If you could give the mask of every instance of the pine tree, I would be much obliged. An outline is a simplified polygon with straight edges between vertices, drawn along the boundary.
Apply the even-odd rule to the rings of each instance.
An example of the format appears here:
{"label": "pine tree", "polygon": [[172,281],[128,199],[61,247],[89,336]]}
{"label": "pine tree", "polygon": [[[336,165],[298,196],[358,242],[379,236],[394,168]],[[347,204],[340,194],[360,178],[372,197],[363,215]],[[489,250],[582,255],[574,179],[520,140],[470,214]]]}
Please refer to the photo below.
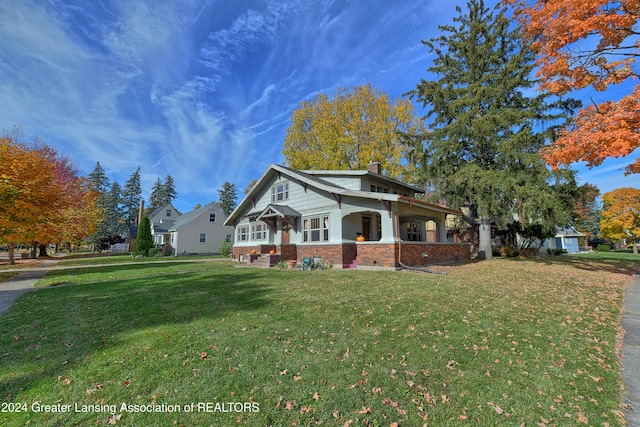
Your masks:
{"label": "pine tree", "polygon": [[170,203],[174,200],[176,199],[177,195],[173,178],[169,175],[165,176],[165,180],[163,185],[164,189],[165,201],[166,203]]}
{"label": "pine tree", "polygon": [[219,198],[218,206],[223,213],[227,216],[234,210],[237,205],[237,197],[236,188],[235,184],[229,182],[225,182],[222,187],[222,188],[218,190]]}
{"label": "pine tree", "polygon": [[139,211],[139,206],[142,200],[142,196],[140,170],[139,166],[136,171],[132,174],[125,184],[122,190],[122,205],[125,224],[129,227],[137,224],[137,219]]}
{"label": "pine tree", "polygon": [[423,135],[424,155],[421,161],[427,180],[436,187],[441,196],[453,207],[469,206],[479,215],[479,251],[482,258],[491,259],[491,223],[506,225],[516,215],[521,223],[544,221],[547,228],[568,220],[563,213],[562,202],[548,183],[572,172],[564,171],[554,178],[537,153],[553,130],[549,124],[557,126],[568,109],[575,106],[573,102],[563,102],[544,93],[533,95],[535,83],[531,78],[535,56],[521,38],[519,30],[511,28],[504,9],[499,3],[493,11],[486,8],[482,0],[469,0],[466,12],[456,6],[459,15],[453,19],[457,25],[441,25],[441,36],[423,42],[435,56],[433,65],[427,70],[438,77],[430,82],[423,79],[411,94],[427,108],[431,130]]}
{"label": "pine tree", "polygon": [[97,161],[93,171],[87,176],[94,190],[98,192],[98,197],[97,206],[99,210],[103,212],[104,216],[101,222],[96,225],[96,232],[86,240],[95,245],[95,244],[99,239],[108,235],[107,213],[109,202],[109,189],[110,181],[104,170],[101,166]]}
{"label": "pine tree", "polygon": [[152,188],[151,193],[149,199],[149,204],[147,208],[147,212],[152,212],[156,209],[161,207],[165,205],[167,198],[165,192],[165,188],[161,181],[159,177],[158,177]]}
{"label": "pine tree", "polygon": [[126,225],[123,218],[122,203],[122,195],[121,197],[122,188],[118,182],[113,182],[109,191],[105,213],[104,222],[105,226],[104,230],[105,236],[119,235],[126,231]]}

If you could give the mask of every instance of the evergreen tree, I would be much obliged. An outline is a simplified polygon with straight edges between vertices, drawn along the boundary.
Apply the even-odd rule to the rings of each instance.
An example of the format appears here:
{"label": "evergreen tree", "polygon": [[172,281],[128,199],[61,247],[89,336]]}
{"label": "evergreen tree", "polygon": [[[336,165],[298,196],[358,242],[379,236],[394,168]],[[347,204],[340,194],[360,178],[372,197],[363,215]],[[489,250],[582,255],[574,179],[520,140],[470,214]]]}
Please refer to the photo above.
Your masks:
{"label": "evergreen tree", "polygon": [[110,181],[104,170],[101,166],[97,161],[93,171],[87,176],[94,190],[98,192],[97,208],[105,214],[105,215],[100,223],[96,224],[96,232],[86,240],[95,245],[101,238],[108,235],[108,228],[106,215],[109,202],[109,194],[108,192]]}
{"label": "evergreen tree", "polygon": [[156,209],[165,205],[166,204],[165,200],[166,200],[165,188],[161,181],[159,177],[158,177],[152,188],[151,193],[149,199],[149,204],[147,208],[147,212],[152,212]]}
{"label": "evergreen tree", "polygon": [[420,160],[427,179],[452,207],[470,206],[479,215],[479,249],[481,257],[491,259],[491,222],[504,226],[513,220],[514,214],[522,224],[544,221],[547,229],[568,220],[563,213],[563,201],[549,184],[572,172],[562,171],[555,178],[542,161],[538,152],[569,110],[577,106],[574,101],[562,102],[557,98],[553,101],[547,93],[534,94],[535,83],[531,78],[535,56],[522,40],[519,30],[510,28],[511,23],[505,16],[505,10],[499,3],[493,11],[486,8],[482,0],[469,0],[466,13],[460,6],[453,25],[440,25],[441,35],[424,43],[435,56],[434,64],[427,70],[437,76],[436,80],[422,80],[411,94],[427,108],[431,129],[423,137],[423,145],[416,148],[424,153]]}
{"label": "evergreen tree", "polygon": [[99,162],[96,162],[94,169],[88,176],[88,178],[92,185],[95,190],[101,194],[105,194],[108,190],[110,185],[110,181],[104,170],[101,166]]}
{"label": "evergreen tree", "polygon": [[164,187],[164,192],[166,203],[170,203],[174,200],[176,199],[177,195],[173,178],[169,175],[168,174],[165,178],[165,179],[163,187]]}
{"label": "evergreen tree", "polygon": [[149,218],[145,215],[142,219],[139,225],[135,245],[135,255],[149,256],[149,251],[154,245],[154,244],[151,232],[151,226]]}
{"label": "evergreen tree", "polygon": [[126,224],[123,218],[122,204],[122,195],[121,197],[122,188],[118,182],[113,182],[109,191],[107,201],[104,220],[103,223],[105,224],[104,231],[104,236],[120,235],[126,231]]}
{"label": "evergreen tree", "polygon": [[229,182],[225,182],[222,187],[222,188],[218,190],[219,197],[219,201],[217,204],[223,213],[227,216],[236,208],[237,204],[237,197],[236,188],[235,184]]}
{"label": "evergreen tree", "polygon": [[142,196],[140,170],[139,166],[136,171],[132,174],[125,184],[122,190],[122,204],[124,220],[128,228],[129,227],[137,224],[137,219],[139,211],[139,206],[142,200]]}

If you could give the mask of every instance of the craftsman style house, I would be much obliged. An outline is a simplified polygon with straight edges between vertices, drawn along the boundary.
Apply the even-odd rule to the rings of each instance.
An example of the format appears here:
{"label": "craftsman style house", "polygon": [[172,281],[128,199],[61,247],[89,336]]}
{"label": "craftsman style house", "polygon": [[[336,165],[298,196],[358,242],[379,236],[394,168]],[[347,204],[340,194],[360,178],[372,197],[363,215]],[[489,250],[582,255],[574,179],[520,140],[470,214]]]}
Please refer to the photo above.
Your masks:
{"label": "craftsman style house", "polygon": [[225,224],[235,226],[233,253],[235,259],[246,259],[250,253],[266,254],[274,250],[284,260],[301,260],[314,256],[322,258],[324,262],[345,268],[366,267],[396,268],[402,266],[416,266],[470,259],[469,245],[465,243],[450,243],[445,224],[448,216],[462,215],[459,211],[421,201],[415,198],[416,193],[422,193],[419,188],[382,176],[380,164],[374,162],[366,171],[300,171],[279,165],[271,165],[228,218]]}

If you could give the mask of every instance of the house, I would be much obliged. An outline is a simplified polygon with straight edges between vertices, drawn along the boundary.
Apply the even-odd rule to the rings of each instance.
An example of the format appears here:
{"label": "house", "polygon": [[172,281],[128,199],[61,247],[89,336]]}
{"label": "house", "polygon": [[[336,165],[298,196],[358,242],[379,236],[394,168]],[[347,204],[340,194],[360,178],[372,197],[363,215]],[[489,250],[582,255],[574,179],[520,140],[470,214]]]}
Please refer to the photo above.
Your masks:
{"label": "house", "polygon": [[577,239],[587,237],[584,233],[578,231],[572,227],[558,227],[555,237],[545,240],[541,248],[542,250],[551,249],[564,249],[569,253],[579,253],[579,243]]}
{"label": "house", "polygon": [[223,242],[232,242],[234,227],[224,225],[226,218],[222,211],[213,203],[211,203],[179,216],[174,220],[173,224],[166,228],[170,236],[169,242],[174,250],[174,255],[178,256],[185,255],[195,255],[218,254],[220,246]]}
{"label": "house", "polygon": [[446,221],[448,216],[462,215],[460,211],[417,200],[414,195],[422,192],[420,188],[391,179],[382,174],[380,164],[374,162],[367,170],[347,171],[301,171],[274,164],[270,165],[227,220],[226,224],[235,227],[234,259],[243,260],[254,250],[258,254],[267,254],[272,250],[279,254],[282,260],[301,260],[315,256],[321,257],[324,262],[345,268],[364,267],[396,268],[403,265],[416,266],[470,259],[469,243],[451,243],[447,238]]}
{"label": "house", "polygon": [[158,247],[170,243],[171,235],[169,230],[174,224],[177,218],[183,214],[175,208],[171,203],[167,203],[167,204],[156,209],[148,214],[151,225],[151,231],[154,242]]}

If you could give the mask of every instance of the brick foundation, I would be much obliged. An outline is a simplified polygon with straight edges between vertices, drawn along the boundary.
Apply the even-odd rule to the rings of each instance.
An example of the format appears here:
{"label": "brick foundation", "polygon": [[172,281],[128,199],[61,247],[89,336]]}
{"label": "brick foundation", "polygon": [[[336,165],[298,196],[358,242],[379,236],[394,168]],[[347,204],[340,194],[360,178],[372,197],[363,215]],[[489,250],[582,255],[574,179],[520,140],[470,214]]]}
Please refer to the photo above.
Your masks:
{"label": "brick foundation", "polygon": [[401,266],[397,261],[399,252],[402,258],[401,262],[409,266],[419,266],[450,262],[470,260],[470,245],[466,243],[427,243],[421,242],[401,243],[401,249],[398,248],[398,243],[361,242],[361,243],[348,243],[333,245],[298,245],[292,244],[276,246],[272,245],[233,247],[233,259],[239,259],[240,255],[247,256],[254,248],[258,254],[268,254],[270,250],[275,250],[281,260],[296,260],[300,263],[304,258],[319,257],[326,263],[332,262],[338,268],[355,265],[354,261],[357,260],[357,265],[367,267],[395,268]]}
{"label": "brick foundation", "polygon": [[466,261],[470,260],[470,245],[466,243],[417,243],[402,243],[401,254],[401,262],[409,266],[418,266],[449,262]]}
{"label": "brick foundation", "polygon": [[357,243],[357,260],[358,266],[372,267],[395,268],[396,266],[397,248],[395,243],[387,244],[363,242],[365,243]]}

